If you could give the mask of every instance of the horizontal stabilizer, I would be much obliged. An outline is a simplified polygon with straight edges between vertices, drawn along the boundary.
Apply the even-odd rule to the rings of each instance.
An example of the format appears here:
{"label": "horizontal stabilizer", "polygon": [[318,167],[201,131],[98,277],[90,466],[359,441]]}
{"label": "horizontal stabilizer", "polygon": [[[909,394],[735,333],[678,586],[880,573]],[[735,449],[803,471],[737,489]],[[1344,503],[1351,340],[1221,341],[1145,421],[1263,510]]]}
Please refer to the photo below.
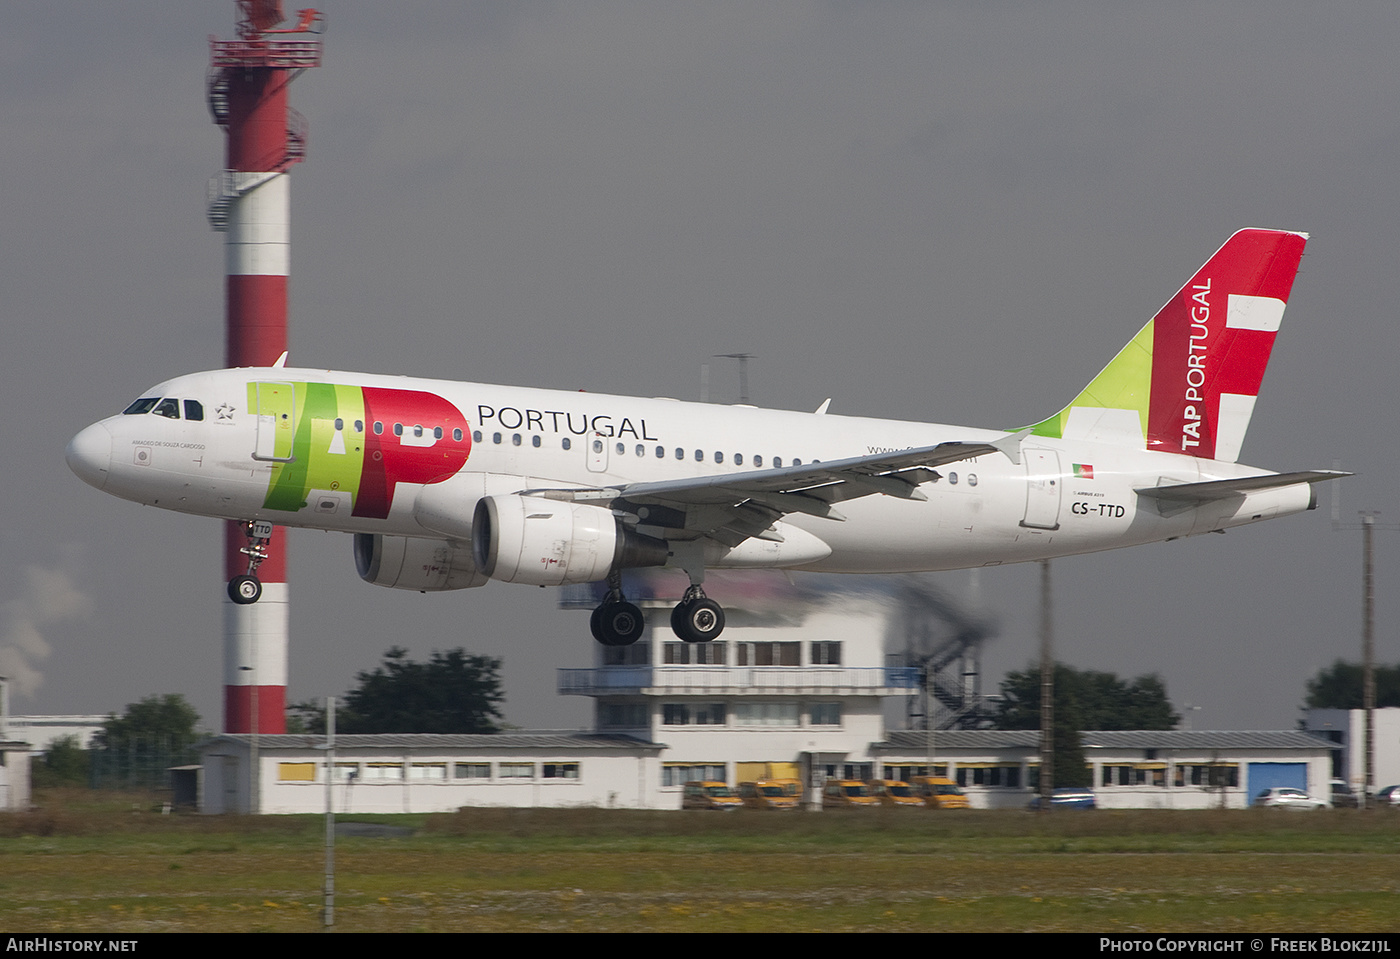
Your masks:
{"label": "horizontal stabilizer", "polygon": [[1259,490],[1279,488],[1304,483],[1316,483],[1353,475],[1349,472],[1332,470],[1314,470],[1275,474],[1267,474],[1231,479],[1140,488],[1135,490],[1140,496],[1165,501],[1181,503],[1192,503],[1223,499]]}

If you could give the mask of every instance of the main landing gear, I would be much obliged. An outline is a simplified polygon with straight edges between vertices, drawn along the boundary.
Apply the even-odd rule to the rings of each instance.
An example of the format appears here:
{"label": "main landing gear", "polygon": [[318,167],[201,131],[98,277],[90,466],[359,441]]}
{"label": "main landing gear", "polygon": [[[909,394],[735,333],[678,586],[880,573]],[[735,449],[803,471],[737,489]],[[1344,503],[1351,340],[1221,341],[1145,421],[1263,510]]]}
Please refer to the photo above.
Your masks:
{"label": "main landing gear", "polygon": [[708,598],[699,584],[693,584],[687,590],[682,600],[673,610],[671,616],[671,626],[676,635],[684,641],[692,643],[710,643],[719,636],[725,625],[724,609],[716,602]]}
{"label": "main landing gear", "polygon": [[246,554],[249,558],[246,574],[233,577],[228,584],[228,595],[235,604],[246,605],[255,603],[261,598],[263,587],[256,574],[260,564],[268,558],[267,547],[272,535],[273,524],[267,521],[252,521],[243,523],[244,532],[248,545],[240,549],[241,553]]}
{"label": "main landing gear", "polygon": [[641,610],[633,604],[626,601],[622,593],[620,572],[615,570],[608,575],[608,591],[602,604],[593,611],[590,620],[590,629],[595,639],[601,644],[607,646],[628,646],[634,644],[642,635],[645,623]]}
{"label": "main landing gear", "polygon": [[[591,614],[590,629],[595,639],[604,646],[630,646],[641,638],[645,624],[641,610],[622,595],[620,573],[614,571],[608,578],[609,590],[603,602]],[[707,597],[699,584],[693,584],[687,590],[682,600],[673,610],[671,616],[671,628],[679,638],[689,643],[707,643],[717,638],[725,627],[724,609],[716,602]]]}

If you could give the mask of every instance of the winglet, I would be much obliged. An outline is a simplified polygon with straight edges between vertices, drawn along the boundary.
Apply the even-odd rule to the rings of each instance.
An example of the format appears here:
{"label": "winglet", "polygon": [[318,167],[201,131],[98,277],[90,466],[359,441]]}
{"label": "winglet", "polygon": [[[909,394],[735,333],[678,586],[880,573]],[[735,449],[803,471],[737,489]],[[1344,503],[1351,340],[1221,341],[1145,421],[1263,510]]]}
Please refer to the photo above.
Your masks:
{"label": "winglet", "polygon": [[272,368],[284,368],[288,359],[289,351],[283,351],[277,360],[272,364]]}
{"label": "winglet", "polygon": [[815,415],[825,415],[828,411],[830,405],[832,401],[831,398],[826,398],[815,411]]}
{"label": "winglet", "polygon": [[1000,440],[992,441],[987,444],[991,446],[1008,457],[1016,466],[1021,464],[1020,450],[1022,441],[1033,432],[1033,428],[1029,427],[1007,435]]}

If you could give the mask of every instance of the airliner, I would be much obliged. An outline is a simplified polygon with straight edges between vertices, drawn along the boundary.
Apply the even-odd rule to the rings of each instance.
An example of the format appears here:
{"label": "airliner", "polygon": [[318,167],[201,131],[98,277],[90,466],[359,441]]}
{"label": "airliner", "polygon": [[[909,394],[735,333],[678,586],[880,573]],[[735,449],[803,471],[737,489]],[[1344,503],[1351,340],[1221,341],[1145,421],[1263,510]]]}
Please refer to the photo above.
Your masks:
{"label": "airliner", "polygon": [[1315,483],[1350,474],[1327,470],[1275,473],[1236,462],[1308,235],[1250,228],[1234,234],[1070,403],[1053,416],[1010,431],[833,415],[826,401],[813,413],[321,370],[273,367],[225,369],[180,376],[147,390],[122,412],[85,428],[67,445],[66,462],[84,482],[115,496],[150,506],[240,522],[248,539],[248,570],[227,584],[234,603],[255,603],[263,591],[256,574],[276,526],[351,532],[356,566],[363,580],[386,587],[430,591],[479,587],[492,580],[541,586],[606,581],[605,597],[590,617],[594,639],[611,647],[635,643],[645,629],[642,614],[624,595],[621,571],[662,566],[685,571],[691,584],[671,614],[671,629],[685,642],[711,642],[724,630],[724,609],[703,591],[706,569],[775,568],[862,573],[944,570],[1041,560],[1219,531],[1316,508]]}

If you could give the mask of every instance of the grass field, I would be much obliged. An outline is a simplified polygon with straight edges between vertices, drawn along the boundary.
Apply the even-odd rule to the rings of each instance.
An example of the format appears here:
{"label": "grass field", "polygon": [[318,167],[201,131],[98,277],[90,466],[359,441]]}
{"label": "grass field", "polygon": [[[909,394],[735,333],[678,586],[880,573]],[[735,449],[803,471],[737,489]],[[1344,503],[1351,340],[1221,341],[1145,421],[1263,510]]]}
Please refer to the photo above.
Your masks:
{"label": "grass field", "polygon": [[[1400,929],[1400,817],[1391,812],[1111,811],[1072,813],[881,811],[813,814],[474,809],[441,816],[353,817],[412,829],[403,837],[339,837],[336,846],[337,931],[979,931],[1388,932]],[[138,799],[77,791],[39,795],[35,813],[0,815],[0,932],[313,931],[321,928],[324,823],[320,818],[159,816]]]}

